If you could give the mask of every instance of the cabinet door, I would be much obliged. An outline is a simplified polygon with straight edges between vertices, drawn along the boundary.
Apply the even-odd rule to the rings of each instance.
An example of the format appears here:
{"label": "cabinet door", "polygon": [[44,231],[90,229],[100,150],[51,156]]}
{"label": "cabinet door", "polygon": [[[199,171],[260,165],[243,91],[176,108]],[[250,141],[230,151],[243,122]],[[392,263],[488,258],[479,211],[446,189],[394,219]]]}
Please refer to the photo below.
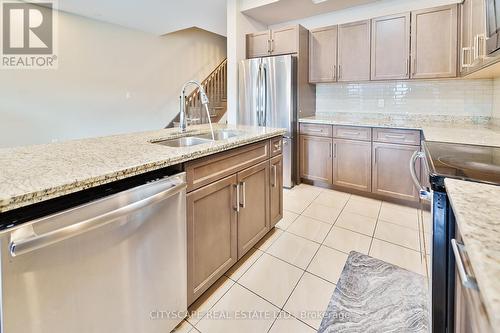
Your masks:
{"label": "cabinet door", "polygon": [[275,55],[297,53],[298,51],[299,37],[299,33],[298,26],[293,26],[289,27],[286,27],[274,30],[271,31],[271,45],[270,54]]}
{"label": "cabinet door", "polygon": [[472,0],[465,0],[460,6],[460,15],[461,19],[460,30],[461,28],[460,41],[459,55],[460,61],[460,72],[463,76],[468,73],[472,64],[473,51],[472,50]]}
{"label": "cabinet door", "polygon": [[444,6],[412,12],[411,26],[412,72],[411,78],[432,78],[455,77],[457,70],[457,26],[458,22],[457,11],[457,5],[451,5],[449,6]]}
{"label": "cabinet door", "polygon": [[250,34],[247,34],[246,39],[247,54],[247,58],[253,58],[257,57],[268,56],[270,52],[270,44],[271,34],[270,29],[266,31],[258,32]]}
{"label": "cabinet door", "polygon": [[332,184],[333,182],[332,168],[333,162],[332,154],[333,142],[331,138],[302,135],[300,137],[300,178]]}
{"label": "cabinet door", "polygon": [[[419,200],[418,194],[411,177],[409,166],[411,158],[414,152],[420,150],[419,146],[400,145],[396,144],[373,143],[373,161],[372,178],[373,176],[372,192],[383,195],[406,200],[417,201]],[[417,176],[420,174],[420,164],[417,162],[416,169]]]}
{"label": "cabinet door", "polygon": [[335,139],[333,141],[334,147],[333,158],[333,184],[341,186],[369,192],[371,191],[371,142]]}
{"label": "cabinet door", "polygon": [[321,28],[310,31],[309,40],[309,83],[334,82],[337,80],[337,37],[338,29],[336,25],[332,27]]}
{"label": "cabinet door", "polygon": [[338,72],[338,81],[355,81],[370,80],[370,20],[369,20],[340,25],[338,26],[338,63],[339,67]]}
{"label": "cabinet door", "polygon": [[283,158],[281,154],[280,155],[273,157],[270,161],[270,223],[271,228],[275,226],[277,222],[281,220],[283,216]]}
{"label": "cabinet door", "polygon": [[238,216],[238,259],[242,257],[255,244],[265,235],[270,228],[269,217],[269,190],[270,186],[269,175],[269,161],[265,161],[257,165],[244,170],[238,173],[238,180],[240,193],[239,198],[240,204]]}
{"label": "cabinet door", "polygon": [[371,80],[401,79],[409,79],[410,31],[410,12],[401,14],[372,19],[372,37],[371,60]]}
{"label": "cabinet door", "polygon": [[473,48],[472,57],[472,65],[474,69],[481,67],[485,61],[486,51],[486,17],[485,0],[471,0],[471,32],[472,50]]}
{"label": "cabinet door", "polygon": [[233,175],[189,193],[187,199],[188,275],[188,303],[190,304],[205,291],[237,261],[237,231],[236,192],[237,176]]}

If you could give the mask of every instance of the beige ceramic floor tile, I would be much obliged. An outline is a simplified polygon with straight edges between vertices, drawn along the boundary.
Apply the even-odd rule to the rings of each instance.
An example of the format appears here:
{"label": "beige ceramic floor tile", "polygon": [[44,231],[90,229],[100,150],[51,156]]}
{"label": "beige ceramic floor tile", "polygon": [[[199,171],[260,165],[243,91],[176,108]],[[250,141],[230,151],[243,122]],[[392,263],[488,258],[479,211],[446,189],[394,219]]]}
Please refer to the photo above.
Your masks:
{"label": "beige ceramic floor tile", "polygon": [[[270,303],[241,286],[236,283],[200,322],[195,326],[199,331],[205,333],[221,333],[230,332],[247,333],[266,332],[271,326],[274,320],[279,314],[280,310]],[[254,317],[244,318],[242,314],[257,313],[263,312],[270,315],[261,315]]]}
{"label": "beige ceramic floor tile", "polygon": [[390,204],[383,202],[380,212],[379,219],[388,222],[396,224],[417,230],[418,230],[418,214],[416,209]]}
{"label": "beige ceramic floor tile", "polygon": [[382,202],[382,201],[377,199],[361,196],[353,194],[352,195],[351,193],[350,200],[361,202],[376,204],[381,204]]}
{"label": "beige ceramic floor tile", "polygon": [[339,217],[334,226],[341,227],[347,229],[367,235],[371,237],[374,231],[376,223],[376,219],[349,212],[343,212]]}
{"label": "beige ceramic floor tile", "polygon": [[309,192],[313,193],[318,194],[326,190],[320,187],[310,185],[303,183],[296,186],[293,189],[293,190],[301,192]]}
{"label": "beige ceramic floor tile", "polygon": [[318,220],[307,217],[302,215],[298,218],[293,223],[286,231],[308,239],[320,243],[322,243],[331,228],[331,224],[326,223]]}
{"label": "beige ceramic floor tile", "polygon": [[193,326],[188,322],[185,320],[175,328],[171,333],[188,333],[190,332],[192,333],[199,332],[193,328],[195,327]]}
{"label": "beige ceramic floor tile", "polygon": [[326,310],[331,297],[335,289],[335,285],[306,272],[302,278],[284,307],[284,310],[311,326],[318,330],[321,323],[322,317],[322,312]]}
{"label": "beige ceramic floor tile", "polygon": [[348,202],[344,209],[344,212],[349,212],[377,219],[379,214],[381,203],[376,201],[368,201],[374,199],[364,200],[354,200],[351,198]]}
{"label": "beige ceramic floor tile", "polygon": [[235,281],[237,281],[255,262],[264,252],[258,249],[253,248],[248,251],[243,258],[242,258],[225,273],[226,276]]}
{"label": "beige ceramic floor tile", "polygon": [[407,247],[416,251],[420,251],[419,234],[416,230],[398,225],[397,224],[389,223],[379,220],[377,224],[374,236],[376,238],[399,245]]}
{"label": "beige ceramic floor tile", "polygon": [[266,252],[303,269],[305,269],[312,259],[320,245],[314,242],[295,235],[286,231]]}
{"label": "beige ceramic floor tile", "polygon": [[300,197],[293,195],[284,195],[283,200],[283,207],[284,209],[292,212],[297,214],[301,214],[309,205],[312,201],[313,200],[307,200],[301,197]]}
{"label": "beige ceramic floor tile", "polygon": [[313,202],[310,206],[309,205],[302,214],[304,216],[310,217],[330,224],[334,223],[342,210],[341,208],[336,208],[323,205]]}
{"label": "beige ceramic floor tile", "polygon": [[330,248],[325,246],[321,246],[308,268],[307,271],[336,284],[344,267],[345,263],[347,259],[348,255],[344,253]]}
{"label": "beige ceramic floor tile", "polygon": [[419,252],[397,245],[380,240],[376,239],[373,239],[369,255],[382,260],[388,262],[406,269],[423,275],[426,273],[422,271],[422,264],[421,255]]}
{"label": "beige ceramic floor tile", "polygon": [[282,235],[283,232],[284,231],[278,228],[272,228],[254,247],[263,251],[266,251],[272,244],[275,241]]}
{"label": "beige ceramic floor tile", "polygon": [[286,230],[295,220],[299,215],[295,213],[285,210],[283,210],[283,217],[276,225],[276,227],[282,229],[282,230]]}
{"label": "beige ceramic floor tile", "polygon": [[334,226],[326,238],[323,244],[330,247],[343,252],[348,253],[351,251],[356,251],[364,254],[368,254],[372,238],[368,236],[355,232],[342,228]]}
{"label": "beige ceramic floor tile", "polygon": [[234,286],[234,281],[230,280],[225,275],[218,280],[199,298],[189,307],[190,314],[186,320],[193,325],[196,325],[202,318],[230,288]]}
{"label": "beige ceramic floor tile", "polygon": [[323,193],[322,191],[314,201],[314,203],[320,204],[331,207],[339,209],[342,209],[345,205],[349,199],[350,195],[342,192],[332,191],[324,191]]}
{"label": "beige ceramic floor tile", "polygon": [[265,253],[264,253],[237,282],[246,287],[273,304],[281,308],[292,292],[303,273],[303,270],[299,269],[292,265]]}
{"label": "beige ceramic floor tile", "polygon": [[269,333],[314,333],[317,331],[300,321],[295,318],[289,314],[282,312],[273,325]]}

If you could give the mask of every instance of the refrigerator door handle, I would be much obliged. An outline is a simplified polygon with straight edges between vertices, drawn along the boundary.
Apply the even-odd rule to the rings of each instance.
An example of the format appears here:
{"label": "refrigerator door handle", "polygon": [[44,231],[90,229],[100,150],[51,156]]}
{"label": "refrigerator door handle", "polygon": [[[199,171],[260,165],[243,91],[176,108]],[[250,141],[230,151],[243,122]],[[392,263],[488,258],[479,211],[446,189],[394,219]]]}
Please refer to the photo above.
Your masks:
{"label": "refrigerator door handle", "polygon": [[262,118],[262,126],[266,126],[267,122],[267,114],[268,116],[267,107],[268,93],[267,74],[267,69],[265,65],[263,67],[263,77],[262,75],[264,89],[263,90],[264,97],[263,100],[263,104],[262,113],[263,111]]}
{"label": "refrigerator door handle", "polygon": [[262,65],[260,64],[259,64],[257,76],[257,97],[256,110],[255,110],[257,118],[257,126],[260,126],[261,120],[260,121],[261,99],[261,84],[262,86],[261,77],[261,69]]}

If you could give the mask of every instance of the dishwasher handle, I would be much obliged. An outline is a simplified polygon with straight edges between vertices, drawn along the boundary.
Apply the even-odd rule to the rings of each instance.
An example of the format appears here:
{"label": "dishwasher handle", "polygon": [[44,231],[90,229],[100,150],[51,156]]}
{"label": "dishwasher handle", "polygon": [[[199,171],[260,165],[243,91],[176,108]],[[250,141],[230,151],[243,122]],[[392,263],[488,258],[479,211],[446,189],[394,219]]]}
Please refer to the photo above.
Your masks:
{"label": "dishwasher handle", "polygon": [[137,211],[157,202],[174,195],[185,189],[187,186],[183,178],[174,178],[169,179],[172,186],[162,191],[150,196],[127,205],[92,218],[58,229],[39,235],[33,229],[33,224],[15,231],[11,235],[9,250],[12,257],[19,256],[85,233],[113,222],[123,216]]}
{"label": "dishwasher handle", "polygon": [[430,190],[422,185],[421,184],[417,176],[416,171],[416,163],[418,159],[422,159],[426,157],[424,153],[419,151],[415,151],[410,161],[409,165],[411,177],[415,187],[419,192],[419,198],[425,200],[430,201],[432,196],[431,195]]}

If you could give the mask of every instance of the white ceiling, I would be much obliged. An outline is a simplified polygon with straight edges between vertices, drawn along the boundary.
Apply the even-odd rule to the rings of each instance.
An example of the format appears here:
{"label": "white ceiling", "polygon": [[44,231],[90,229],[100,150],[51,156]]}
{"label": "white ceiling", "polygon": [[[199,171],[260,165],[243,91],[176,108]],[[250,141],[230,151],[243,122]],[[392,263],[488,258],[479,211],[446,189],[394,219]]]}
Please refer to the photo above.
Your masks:
{"label": "white ceiling", "polygon": [[58,2],[60,10],[98,20],[116,24],[160,35],[192,27],[198,27],[221,35],[226,36],[226,0],[63,0]]}
{"label": "white ceiling", "polygon": [[263,23],[270,25],[293,20],[326,13],[375,2],[381,0],[328,0],[315,4],[310,0],[242,0],[243,4],[242,8],[242,12],[251,17]]}

